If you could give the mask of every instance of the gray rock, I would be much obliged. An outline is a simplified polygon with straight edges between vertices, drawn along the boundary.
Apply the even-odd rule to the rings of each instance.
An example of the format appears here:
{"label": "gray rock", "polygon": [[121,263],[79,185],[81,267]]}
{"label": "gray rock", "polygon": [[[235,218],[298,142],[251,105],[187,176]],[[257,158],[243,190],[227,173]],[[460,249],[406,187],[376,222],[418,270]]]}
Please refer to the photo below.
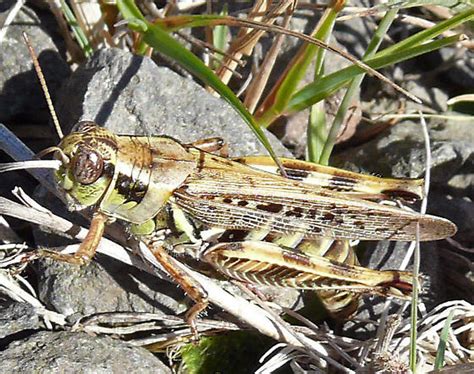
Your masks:
{"label": "gray rock", "polygon": [[468,92],[471,92],[474,85],[474,53],[468,48],[461,48],[456,47],[452,48],[444,48],[439,51],[442,61],[439,65],[445,63],[447,68],[445,72],[451,81],[458,85]]}
{"label": "gray rock", "polygon": [[[343,22],[337,22],[335,26],[334,34],[339,43],[345,46],[351,54],[360,58],[363,56],[370,41],[370,37],[373,35],[373,31],[376,27],[376,22],[370,17],[353,17],[352,19],[346,20]],[[354,2],[351,2],[351,6],[358,7],[366,7],[368,2],[355,0]]]}
{"label": "gray rock", "polygon": [[0,340],[10,335],[17,334],[29,333],[33,330],[37,330],[43,326],[38,315],[30,304],[11,301],[5,301],[0,304]]}
{"label": "gray rock", "polygon": [[40,332],[26,339],[13,342],[4,350],[0,352],[0,359],[3,373],[75,373],[94,374],[125,373],[171,373],[170,369],[151,353],[143,348],[131,346],[125,342],[108,337],[98,337],[90,336],[84,333],[72,333],[64,332]]}
{"label": "gray rock", "polygon": [[[61,91],[60,98],[57,106],[58,114],[66,132],[79,120],[93,120],[119,134],[159,135],[164,134],[185,142],[191,142],[199,139],[217,136],[223,137],[229,144],[231,154],[238,155],[265,154],[266,152],[256,139],[253,133],[236,112],[224,101],[213,96],[193,81],[182,77],[167,68],[157,66],[151,59],[133,55],[128,52],[116,49],[99,50],[87,64],[77,70]],[[266,132],[278,154],[289,154],[273,136]]]}
{"label": "gray rock", "polygon": [[474,245],[474,234],[472,229],[474,226],[474,203],[472,198],[466,196],[456,197],[443,195],[438,193],[431,194],[429,207],[431,212],[449,219],[456,223],[458,230],[455,239],[464,244],[465,247],[472,248]]}
{"label": "gray rock", "polygon": [[181,290],[168,281],[160,279],[140,270],[121,263],[108,257],[97,255],[97,261],[92,261],[89,265],[80,267],[49,260],[40,262],[37,268],[39,298],[49,307],[69,317],[69,320],[73,321],[82,316],[104,312],[143,312],[171,314],[177,314],[186,311],[185,297]]}
{"label": "gray rock", "polygon": [[[341,167],[389,177],[402,177],[419,178],[425,175],[425,158],[424,141],[419,123],[408,122],[398,124],[371,141],[361,146],[335,156],[333,160],[336,165]],[[469,173],[473,171],[472,160],[474,156],[474,135],[468,128],[470,124],[450,123],[434,125],[430,129],[432,163],[431,167],[432,177],[432,185],[438,187],[445,186],[448,181],[456,175]]]}
{"label": "gray rock", "polygon": [[0,75],[0,120],[8,124],[13,122],[46,123],[50,117],[38,79],[34,71],[31,59],[21,34],[23,32],[27,33],[34,48],[38,50],[40,63],[52,97],[54,98],[58,89],[63,81],[70,75],[70,70],[67,64],[61,57],[60,53],[64,53],[64,43],[57,31],[56,21],[50,12],[34,9],[28,6],[24,5],[13,22],[8,28],[0,49],[0,64],[2,73]]}
{"label": "gray rock", "polygon": [[[441,249],[434,243],[422,243],[420,253],[421,257],[420,266],[420,271],[423,275],[423,290],[426,291],[421,294],[421,299],[427,306],[428,311],[440,301],[445,299],[445,288],[441,281],[442,268],[443,264],[440,264],[440,259],[436,251]],[[391,242],[383,241],[376,243],[367,243],[364,255],[361,259],[362,263],[371,268],[383,270],[395,269],[399,269],[407,252],[409,244],[402,242]],[[406,270],[412,270],[411,266]],[[382,310],[377,311],[382,313]]]}

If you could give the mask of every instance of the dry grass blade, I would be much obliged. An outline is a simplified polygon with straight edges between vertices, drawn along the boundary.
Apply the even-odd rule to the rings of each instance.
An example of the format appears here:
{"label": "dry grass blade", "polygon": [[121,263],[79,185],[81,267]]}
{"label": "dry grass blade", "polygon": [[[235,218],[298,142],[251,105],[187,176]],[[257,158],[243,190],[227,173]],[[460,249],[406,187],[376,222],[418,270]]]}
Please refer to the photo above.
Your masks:
{"label": "dry grass blade", "polygon": [[[162,351],[167,347],[177,343],[179,341],[186,342],[192,339],[192,334],[188,324],[184,323],[183,318],[167,315],[137,312],[113,312],[109,313],[102,313],[84,317],[77,321],[71,330],[76,331],[84,331],[92,334],[119,335],[127,339],[127,343],[137,346],[149,346],[153,345],[153,351],[161,350]],[[197,328],[200,333],[205,335],[206,332],[229,331],[241,330],[236,324],[217,320],[207,319],[199,319]]]}
{"label": "dry grass blade", "polygon": [[[235,62],[239,66],[245,66],[244,62],[221,50],[216,48],[211,44],[201,40],[193,37],[182,32],[177,32],[175,33],[184,40],[202,50],[206,50],[225,57]],[[216,64],[220,63],[220,60],[210,53],[210,60]],[[235,70],[230,73],[238,78],[242,80],[242,75],[238,73]]]}
{"label": "dry grass blade", "polygon": [[[308,337],[298,333],[290,324],[286,322],[266,304],[245,287],[236,282],[245,293],[250,297],[276,321],[279,323],[279,328],[292,337],[292,340],[296,340],[299,344],[291,343],[293,342],[287,340],[286,342],[290,344],[294,347],[298,347],[304,354],[310,358],[319,366],[325,367],[326,365],[324,362],[343,371],[343,372],[347,370],[345,367],[333,358],[328,349],[321,344],[308,338]],[[344,358],[346,356],[340,355]]]}
{"label": "dry grass blade", "polygon": [[102,32],[108,32],[107,24],[104,21],[100,3],[93,1],[71,1],[70,3],[78,24],[85,34],[88,40],[92,45],[94,49],[104,46],[102,35]]}
{"label": "dry grass blade", "polygon": [[[34,156],[33,152],[20,141],[10,130],[0,123],[0,149],[10,156],[12,158],[16,160],[26,160],[28,166],[34,166],[24,169],[27,171],[46,188],[52,193],[60,198],[60,195],[50,175],[46,170],[37,170],[36,165],[40,165],[46,161],[31,160]],[[3,171],[8,171],[10,166],[15,165],[21,165],[14,162],[12,163],[4,164],[4,168]],[[43,165],[51,167],[55,165],[55,162],[47,161]]]}
{"label": "dry grass blade", "polygon": [[[264,90],[269,78],[281,48],[285,36],[282,34],[278,34],[275,39],[259,69],[258,74],[255,74],[255,79],[252,80],[249,86],[244,100],[244,104],[252,114],[254,112]],[[291,19],[293,13],[290,8],[286,13],[281,27],[287,28]]]}
{"label": "dry grass blade", "polygon": [[[454,365],[469,362],[474,354],[473,347],[466,346],[462,342],[462,334],[466,331],[472,331],[474,328],[474,306],[466,301],[460,300],[456,300],[443,303],[418,320],[418,326],[419,332],[417,340],[417,347],[422,356],[425,361],[423,370],[427,371],[433,369],[434,364],[440,340],[440,336],[449,315],[453,314],[451,326],[456,326],[449,336],[445,353],[445,361],[447,365]],[[395,352],[400,355],[401,359],[406,359],[409,351],[409,342],[407,337],[410,328],[409,321],[403,321],[398,336],[392,342],[392,347],[397,347]]]}
{"label": "dry grass blade", "polygon": [[30,161],[23,161],[7,163],[0,164],[0,173],[2,173],[16,170],[35,169],[58,169],[62,163],[58,160],[32,160]]}
{"label": "dry grass blade", "polygon": [[82,61],[84,59],[84,55],[81,49],[71,35],[69,31],[68,25],[63,15],[61,8],[60,0],[48,0],[49,7],[52,13],[55,18],[59,28],[59,31],[65,42],[68,51],[73,61],[78,62]]}
{"label": "dry grass blade", "polygon": [[[0,233],[2,236],[4,244],[0,244],[0,268],[5,269],[12,268],[19,265],[22,266],[28,259],[29,254],[25,252],[28,248],[27,244],[21,243],[15,243],[5,234],[3,230],[5,221],[3,217],[0,216]],[[10,235],[16,235],[13,231]],[[13,237],[13,239],[20,240],[17,238]]]}
{"label": "dry grass blade", "polygon": [[[267,25],[263,23],[247,19],[243,20],[231,17],[226,17],[226,24],[230,26],[248,27],[258,30],[264,30],[270,32],[292,36],[300,39],[307,43],[315,45],[337,54],[344,58],[365,71],[370,75],[376,77],[413,101],[417,103],[421,104],[421,100],[377,71],[355,57],[349,53],[325,43],[308,35],[293,31],[277,25]],[[257,114],[264,111],[272,103],[269,101],[262,104],[257,111]],[[271,93],[268,98],[272,99]]]}
{"label": "dry grass blade", "polygon": [[61,140],[64,136],[58,118],[55,111],[49,91],[48,92],[46,81],[38,60],[37,56],[26,32],[23,32],[22,35],[25,42],[27,46],[37,75],[49,110],[51,116],[57,133]]}
{"label": "dry grass blade", "polygon": [[[222,59],[222,66],[218,69],[217,74],[224,83],[228,83],[232,76],[231,72],[235,70],[237,66],[236,60],[240,60],[245,55],[250,55],[253,49],[263,35],[265,31],[256,29],[241,29],[236,38],[230,46],[228,54],[232,56],[232,59],[226,58]],[[270,8],[271,2],[262,0],[257,2],[247,18],[257,21],[261,21],[265,24],[270,26],[275,22],[277,17],[289,7],[293,5],[293,0],[283,0],[273,8]],[[266,15],[261,15],[263,11]]]}
{"label": "dry grass blade", "polygon": [[[66,323],[66,317],[63,315],[47,309],[36,297],[23,289],[15,278],[11,276],[7,270],[0,269],[0,291],[16,301],[29,303],[35,308],[36,312],[44,318],[47,325],[51,328],[53,327],[48,323],[50,321],[63,327]],[[26,280],[21,281],[26,283]]]}
{"label": "dry grass blade", "polygon": [[9,26],[13,21],[17,15],[20,11],[25,2],[25,0],[17,0],[13,6],[11,8],[3,23],[0,27],[0,46],[6,34]]}
{"label": "dry grass blade", "polygon": [[[4,215],[13,217],[45,227],[54,232],[68,233],[75,239],[82,240],[86,237],[88,230],[72,223],[65,219],[54,214],[42,206],[40,211],[37,208],[25,206],[14,202],[0,196],[0,215]],[[98,252],[108,255],[120,261],[130,265],[139,266],[139,261],[134,261],[134,258],[123,247],[108,239],[103,238],[99,247]],[[78,249],[78,245],[73,245],[64,248],[65,253],[73,252]]]}

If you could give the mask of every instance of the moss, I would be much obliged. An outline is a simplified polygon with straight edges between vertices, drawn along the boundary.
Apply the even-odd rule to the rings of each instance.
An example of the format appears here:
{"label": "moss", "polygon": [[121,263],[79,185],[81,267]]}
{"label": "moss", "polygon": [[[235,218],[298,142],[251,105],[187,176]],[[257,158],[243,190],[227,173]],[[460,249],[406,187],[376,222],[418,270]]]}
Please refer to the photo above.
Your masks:
{"label": "moss", "polygon": [[223,373],[228,374],[237,373],[241,374],[248,373],[253,373],[260,365],[258,360],[275,342],[271,339],[254,332],[242,331],[230,332],[223,335],[210,336],[201,338],[197,344],[188,344],[181,349],[182,361],[187,373],[194,374]]}

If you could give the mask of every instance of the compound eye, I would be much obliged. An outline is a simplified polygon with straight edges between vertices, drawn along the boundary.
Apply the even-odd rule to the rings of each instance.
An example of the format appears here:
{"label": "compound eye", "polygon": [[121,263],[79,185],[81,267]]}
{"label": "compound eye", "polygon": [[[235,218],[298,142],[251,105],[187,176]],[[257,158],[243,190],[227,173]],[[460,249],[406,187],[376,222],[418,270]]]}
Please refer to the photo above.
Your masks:
{"label": "compound eye", "polygon": [[87,148],[79,148],[77,152],[72,161],[72,171],[75,178],[79,183],[86,185],[94,183],[102,174],[104,167],[104,163],[102,157],[98,153],[91,149]]}

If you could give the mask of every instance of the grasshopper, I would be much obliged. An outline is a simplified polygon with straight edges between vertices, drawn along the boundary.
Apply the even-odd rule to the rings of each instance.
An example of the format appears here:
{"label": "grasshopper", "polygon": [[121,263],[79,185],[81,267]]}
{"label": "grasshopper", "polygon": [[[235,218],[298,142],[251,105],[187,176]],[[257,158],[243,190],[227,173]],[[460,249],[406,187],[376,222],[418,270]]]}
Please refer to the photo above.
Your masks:
{"label": "grasshopper", "polygon": [[213,138],[187,144],[166,136],[137,136],[117,135],[88,120],[78,123],[70,134],[62,138],[58,146],[48,149],[61,164],[54,174],[57,186],[63,192],[70,210],[82,210],[93,206],[94,212],[88,234],[75,254],[64,254],[43,250],[40,254],[70,263],[84,265],[91,261],[107,224],[117,220],[126,221],[132,234],[144,242],[158,261],[195,303],[187,312],[186,319],[195,333],[195,319],[208,305],[206,293],[198,283],[175,266],[170,256],[180,254],[198,260],[223,275],[248,283],[316,290],[328,310],[334,314],[349,315],[357,306],[359,295],[373,294],[407,299],[412,291],[412,276],[410,272],[391,270],[380,271],[365,268],[359,265],[349,240],[380,240],[421,241],[438,240],[454,235],[457,226],[443,218],[422,214],[379,203],[391,199],[415,200],[422,197],[422,181],[418,179],[383,179],[291,159],[280,159],[287,176],[282,176],[271,158],[262,156],[233,158],[227,157],[223,139]]}
{"label": "grasshopper", "polygon": [[383,179],[291,159],[280,159],[289,178],[277,174],[277,170],[269,156],[230,158],[222,156],[223,141],[218,138],[187,144],[165,136],[148,137],[117,135],[89,121],[83,121],[55,147],[50,149],[61,164],[55,175],[57,185],[64,193],[70,210],[80,210],[94,206],[94,213],[88,235],[75,254],[64,254],[42,250],[42,254],[66,262],[83,265],[91,261],[107,224],[118,219],[130,224],[130,232],[145,243],[158,261],[196,303],[187,313],[187,320],[194,328],[195,318],[207,305],[206,294],[199,284],[173,265],[169,255],[181,253],[202,261],[226,276],[249,283],[317,290],[327,308],[336,314],[354,310],[358,295],[366,293],[403,298],[409,297],[412,288],[411,273],[402,271],[376,271],[359,266],[348,240],[415,240],[418,225],[420,241],[443,239],[454,234],[457,226],[445,219],[417,213],[378,203],[379,200],[397,197],[407,199],[421,196],[421,180]]}

